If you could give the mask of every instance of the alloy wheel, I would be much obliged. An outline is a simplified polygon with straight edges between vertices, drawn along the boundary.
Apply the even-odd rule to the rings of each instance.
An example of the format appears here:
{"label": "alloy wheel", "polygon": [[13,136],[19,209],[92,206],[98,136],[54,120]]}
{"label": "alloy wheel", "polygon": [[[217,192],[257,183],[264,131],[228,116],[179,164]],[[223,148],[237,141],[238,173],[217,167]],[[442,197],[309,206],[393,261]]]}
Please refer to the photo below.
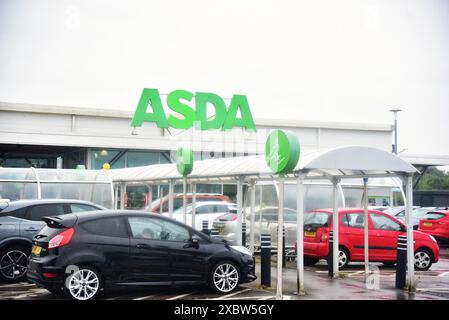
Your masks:
{"label": "alloy wheel", "polygon": [[99,289],[100,285],[100,281],[97,274],[91,270],[87,269],[80,269],[69,276],[68,289],[72,297],[78,300],[88,300],[94,297]]}
{"label": "alloy wheel", "polygon": [[223,263],[218,266],[215,270],[213,276],[213,281],[215,286],[219,291],[224,292],[230,292],[235,289],[239,282],[239,274],[237,268],[233,265],[229,263]]}
{"label": "alloy wheel", "polygon": [[345,252],[341,250],[340,249],[338,256],[338,260],[339,266],[340,268],[345,266],[347,264],[348,260],[348,258],[346,252]]}
{"label": "alloy wheel", "polygon": [[23,251],[17,250],[7,251],[0,259],[0,272],[2,276],[9,280],[14,280],[22,278],[25,274],[27,270],[28,257]]}
{"label": "alloy wheel", "polygon": [[429,254],[427,252],[423,251],[419,251],[415,253],[415,266],[420,269],[424,269],[428,267],[431,262],[431,258]]}

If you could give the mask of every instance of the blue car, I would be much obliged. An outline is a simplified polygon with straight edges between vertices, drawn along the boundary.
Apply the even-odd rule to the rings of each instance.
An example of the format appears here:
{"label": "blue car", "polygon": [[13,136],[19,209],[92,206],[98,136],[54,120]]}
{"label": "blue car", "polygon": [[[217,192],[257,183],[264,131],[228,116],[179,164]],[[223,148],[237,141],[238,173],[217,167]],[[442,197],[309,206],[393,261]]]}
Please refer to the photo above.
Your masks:
{"label": "blue car", "polygon": [[28,258],[31,251],[33,237],[46,225],[41,219],[45,216],[53,216],[86,211],[101,210],[105,210],[106,208],[87,201],[47,199],[48,200],[24,200],[12,201],[0,200],[0,279],[7,282],[18,282],[26,279]]}

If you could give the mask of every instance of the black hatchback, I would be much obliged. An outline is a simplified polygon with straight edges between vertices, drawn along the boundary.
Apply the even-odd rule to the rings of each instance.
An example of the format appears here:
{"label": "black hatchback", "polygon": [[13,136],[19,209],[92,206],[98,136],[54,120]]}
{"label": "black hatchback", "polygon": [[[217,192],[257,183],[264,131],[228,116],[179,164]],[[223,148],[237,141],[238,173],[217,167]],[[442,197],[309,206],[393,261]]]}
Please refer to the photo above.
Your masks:
{"label": "black hatchback", "polygon": [[34,237],[32,251],[29,261],[27,276],[30,281],[56,294],[63,294],[76,300],[88,300],[97,297],[101,291],[116,288],[154,286],[172,286],[200,284],[208,285],[213,290],[220,293],[228,293],[234,291],[240,283],[250,282],[256,279],[254,258],[249,250],[240,246],[232,246],[217,238],[208,236],[172,219],[149,213],[126,211],[113,211],[107,210],[93,214],[79,213],[60,216],[43,218],[47,225]]}

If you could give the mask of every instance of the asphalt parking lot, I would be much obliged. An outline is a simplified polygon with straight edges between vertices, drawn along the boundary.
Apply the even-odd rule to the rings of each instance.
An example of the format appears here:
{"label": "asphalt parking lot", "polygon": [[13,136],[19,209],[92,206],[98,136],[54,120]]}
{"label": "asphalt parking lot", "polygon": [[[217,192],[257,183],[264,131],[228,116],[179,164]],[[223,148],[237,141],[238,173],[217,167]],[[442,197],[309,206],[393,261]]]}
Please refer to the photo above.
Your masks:
{"label": "asphalt parking lot", "polygon": [[[395,269],[391,267],[385,267],[380,264],[374,264],[379,287],[369,289],[366,284],[363,264],[351,264],[348,268],[341,272],[341,278],[336,280],[329,279],[327,275],[327,264],[323,260],[313,267],[305,267],[305,279],[306,295],[302,296],[296,295],[296,262],[288,262],[283,274],[284,299],[344,299],[348,300],[357,299],[423,299],[427,300],[438,299],[449,299],[449,248],[442,248],[440,260],[437,264],[433,265],[429,271],[416,272],[417,280],[417,292],[410,294],[404,291],[394,289],[395,279]],[[153,288],[142,290],[124,290],[105,293],[99,298],[106,300],[275,300],[276,272],[274,262],[272,268],[272,288],[260,288],[260,278],[252,283],[241,285],[237,291],[224,295],[215,294],[203,287],[163,288]],[[50,293],[46,290],[26,282],[12,284],[0,283],[0,300],[57,300],[65,298]],[[260,273],[260,264],[255,272]]]}

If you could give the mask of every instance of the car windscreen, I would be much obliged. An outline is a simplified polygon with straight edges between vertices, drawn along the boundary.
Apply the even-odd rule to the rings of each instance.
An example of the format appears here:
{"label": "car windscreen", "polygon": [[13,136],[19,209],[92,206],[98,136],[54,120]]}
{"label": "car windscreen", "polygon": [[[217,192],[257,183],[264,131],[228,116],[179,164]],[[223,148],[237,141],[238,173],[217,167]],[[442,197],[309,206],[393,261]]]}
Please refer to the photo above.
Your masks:
{"label": "car windscreen", "polygon": [[331,214],[324,212],[309,212],[304,214],[304,226],[321,227],[326,227],[330,225]]}
{"label": "car windscreen", "polygon": [[438,220],[446,216],[446,214],[437,212],[428,212],[423,218],[423,220]]}

